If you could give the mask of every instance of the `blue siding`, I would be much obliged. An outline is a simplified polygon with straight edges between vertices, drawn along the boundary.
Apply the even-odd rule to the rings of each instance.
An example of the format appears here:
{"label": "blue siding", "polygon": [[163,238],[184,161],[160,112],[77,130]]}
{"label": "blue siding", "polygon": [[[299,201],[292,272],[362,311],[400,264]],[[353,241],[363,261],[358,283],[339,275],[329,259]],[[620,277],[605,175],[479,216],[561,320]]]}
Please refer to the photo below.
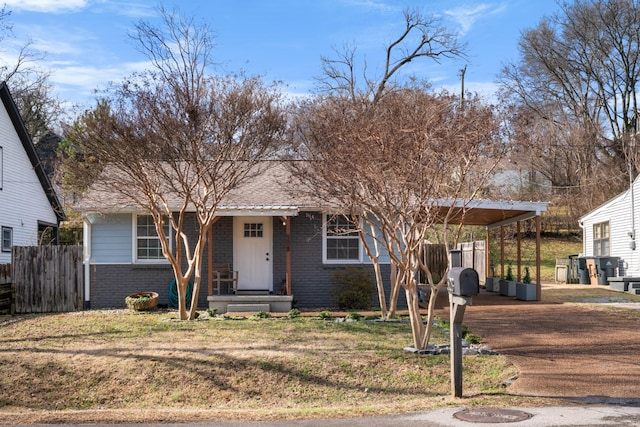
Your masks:
{"label": "blue siding", "polygon": [[131,263],[133,258],[132,255],[132,214],[115,214],[113,215],[98,216],[92,224],[92,236],[91,263]]}
{"label": "blue siding", "polygon": [[[380,244],[379,247],[380,256],[379,257],[379,262],[382,264],[390,264],[390,257],[388,252]],[[374,241],[373,237],[366,233],[365,237],[367,244],[375,254]],[[379,225],[377,225],[377,222],[374,222],[375,232],[379,241],[381,238],[381,231]],[[367,255],[364,247],[362,247],[363,253],[363,259],[364,263],[371,263],[370,259]],[[368,226],[365,223],[365,231],[368,230]]]}
{"label": "blue siding", "polygon": [[[115,215],[102,217],[100,221],[96,221],[92,227],[93,247],[95,252],[97,246],[103,248],[92,259],[92,264],[103,263],[91,267],[91,308],[124,307],[124,297],[134,292],[153,291],[160,293],[160,304],[167,304],[168,285],[173,277],[173,272],[169,265],[156,264],[148,265],[139,265],[131,263],[131,215]],[[331,293],[332,284],[330,278],[334,270],[345,267],[344,264],[324,264],[322,258],[322,212],[302,212],[299,216],[291,218],[292,287],[295,306],[301,308],[335,308]],[[213,226],[213,262],[233,264],[233,217],[223,217]],[[273,255],[274,289],[276,293],[281,290],[286,271],[286,243],[285,228],[279,218],[273,218]],[[202,308],[207,307],[207,251],[205,247],[202,276],[203,280],[199,293],[198,306]],[[197,231],[197,224],[193,215],[188,215],[185,230],[191,242],[195,242]],[[389,292],[389,264],[382,265],[387,297]],[[374,306],[378,306],[377,295],[373,293],[372,302]],[[404,306],[404,293],[401,292],[399,305]],[[372,268],[368,259],[362,265]],[[122,259],[124,263],[117,261],[112,259]]]}

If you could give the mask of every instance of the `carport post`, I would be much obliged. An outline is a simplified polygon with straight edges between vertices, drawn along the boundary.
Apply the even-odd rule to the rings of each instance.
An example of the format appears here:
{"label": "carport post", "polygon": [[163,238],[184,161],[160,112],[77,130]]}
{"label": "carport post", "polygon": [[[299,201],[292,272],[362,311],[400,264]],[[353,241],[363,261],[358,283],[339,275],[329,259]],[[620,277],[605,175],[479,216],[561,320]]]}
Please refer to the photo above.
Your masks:
{"label": "carport post", "polygon": [[539,301],[541,300],[541,280],[540,282],[541,274],[541,265],[540,267],[541,259],[540,245],[541,241],[541,218],[539,214],[536,217],[536,300]]}

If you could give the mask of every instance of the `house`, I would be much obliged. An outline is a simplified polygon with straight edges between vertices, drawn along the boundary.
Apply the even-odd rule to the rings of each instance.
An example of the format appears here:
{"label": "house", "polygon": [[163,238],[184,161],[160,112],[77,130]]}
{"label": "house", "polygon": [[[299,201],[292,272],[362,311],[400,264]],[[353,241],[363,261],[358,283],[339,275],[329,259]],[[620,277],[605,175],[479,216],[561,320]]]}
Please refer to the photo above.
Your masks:
{"label": "house", "polygon": [[612,272],[615,276],[640,277],[640,247],[637,240],[636,230],[638,217],[640,213],[640,178],[636,178],[627,190],[616,196],[580,218],[578,223],[583,230],[583,255],[588,258],[595,257],[612,257],[616,262],[617,271]]}
{"label": "house", "polygon": [[2,105],[0,113],[0,264],[11,263],[11,250],[13,246],[29,246],[41,244],[46,239],[46,243],[57,242],[59,224],[65,217],[62,207],[38,158],[35,148],[5,81],[0,86],[0,98]]}
{"label": "house", "polygon": [[[329,308],[335,306],[330,290],[332,271],[345,266],[371,266],[357,234],[333,234],[330,230],[346,226],[340,223],[341,217],[333,215],[296,188],[288,167],[282,162],[264,162],[260,174],[230,193],[217,208],[218,219],[213,226],[204,255],[203,280],[198,298],[199,306],[216,307],[221,312],[251,308],[267,311],[287,311],[293,305],[303,308]],[[154,291],[160,293],[160,304],[168,304],[173,272],[161,253],[150,216],[133,208],[111,203],[115,196],[107,190],[94,190],[87,194],[80,207],[84,221],[85,257],[85,306],[93,308],[122,307],[126,295],[137,292]],[[547,208],[545,203],[475,201],[464,217],[465,224],[496,226],[537,216]],[[227,293],[211,283],[215,281],[213,266],[227,263],[238,275],[235,292]],[[191,242],[195,241],[196,223],[193,216],[185,228]],[[382,268],[383,278],[391,277],[388,261]]]}

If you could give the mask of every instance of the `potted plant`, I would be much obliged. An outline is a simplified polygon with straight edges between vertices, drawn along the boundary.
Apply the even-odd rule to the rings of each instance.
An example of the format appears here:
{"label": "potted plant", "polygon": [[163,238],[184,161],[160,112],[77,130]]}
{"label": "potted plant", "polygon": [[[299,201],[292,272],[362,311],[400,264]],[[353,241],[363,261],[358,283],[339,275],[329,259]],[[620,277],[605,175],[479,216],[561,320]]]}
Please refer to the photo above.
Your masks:
{"label": "potted plant", "polygon": [[159,295],[155,292],[141,292],[139,293],[135,293],[130,295],[125,298],[125,302],[128,308],[135,311],[143,311],[152,310],[156,308],[158,304]]}
{"label": "potted plant", "polygon": [[520,300],[536,300],[536,288],[535,284],[532,284],[530,274],[529,267],[525,267],[524,271],[524,275],[521,283],[517,283],[516,288],[516,298]]}
{"label": "potted plant", "polygon": [[485,280],[485,287],[486,291],[490,292],[494,292],[495,291],[495,287],[497,283],[497,280],[493,277],[486,277]]}
{"label": "potted plant", "polygon": [[516,297],[516,284],[513,275],[512,267],[510,263],[507,268],[507,272],[504,279],[500,281],[500,294],[505,296]]}

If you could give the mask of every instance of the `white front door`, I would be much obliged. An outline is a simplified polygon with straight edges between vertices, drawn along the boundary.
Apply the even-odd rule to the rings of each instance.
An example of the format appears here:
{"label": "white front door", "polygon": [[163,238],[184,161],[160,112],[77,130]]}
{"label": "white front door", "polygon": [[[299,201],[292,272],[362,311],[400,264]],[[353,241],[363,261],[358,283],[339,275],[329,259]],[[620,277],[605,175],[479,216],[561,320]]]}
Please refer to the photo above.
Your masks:
{"label": "white front door", "polygon": [[272,217],[234,217],[233,248],[233,268],[238,271],[238,291],[273,291],[273,278],[272,227],[273,221]]}

